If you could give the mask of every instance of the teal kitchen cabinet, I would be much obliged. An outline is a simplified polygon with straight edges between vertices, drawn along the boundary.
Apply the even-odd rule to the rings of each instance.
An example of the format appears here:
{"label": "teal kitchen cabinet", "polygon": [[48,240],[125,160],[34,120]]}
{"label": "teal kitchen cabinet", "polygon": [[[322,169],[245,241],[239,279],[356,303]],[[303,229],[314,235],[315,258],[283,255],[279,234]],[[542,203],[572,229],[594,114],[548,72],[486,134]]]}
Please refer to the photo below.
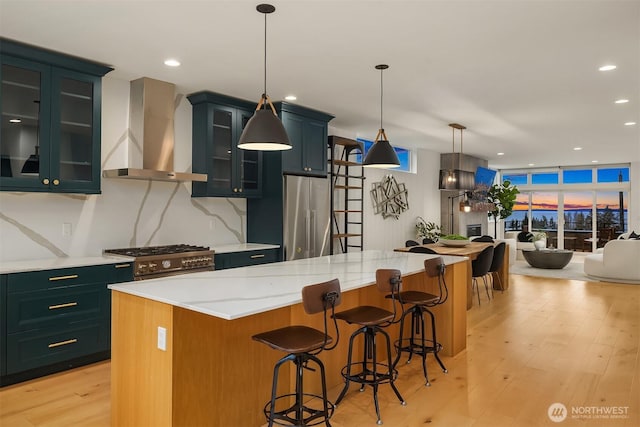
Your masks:
{"label": "teal kitchen cabinet", "polygon": [[334,116],[316,110],[285,102],[280,102],[275,104],[289,137],[292,149],[282,152],[282,161],[283,173],[288,174],[325,177],[327,173],[327,124]]}
{"label": "teal kitchen cabinet", "polygon": [[54,192],[100,194],[101,78],[112,68],[73,57],[25,45],[0,38],[1,64],[0,77],[1,81],[0,92],[2,119],[0,138],[0,191]]}
{"label": "teal kitchen cabinet", "polygon": [[133,280],[133,262],[6,274],[0,278],[0,311],[3,317],[0,341],[0,385],[7,385],[105,359],[110,357],[110,338],[111,298],[107,284]]}
{"label": "teal kitchen cabinet", "polygon": [[192,171],[198,173],[206,173],[208,177],[207,182],[192,182],[192,197],[237,197],[248,198],[261,196],[262,152],[237,148],[237,143],[246,124],[253,114],[256,104],[212,92],[199,92],[188,96],[193,108],[192,121]]}
{"label": "teal kitchen cabinet", "polygon": [[215,265],[215,269],[218,270],[262,264],[270,263],[279,261],[279,248],[273,248],[271,249],[257,250],[237,252],[219,253],[214,254]]}

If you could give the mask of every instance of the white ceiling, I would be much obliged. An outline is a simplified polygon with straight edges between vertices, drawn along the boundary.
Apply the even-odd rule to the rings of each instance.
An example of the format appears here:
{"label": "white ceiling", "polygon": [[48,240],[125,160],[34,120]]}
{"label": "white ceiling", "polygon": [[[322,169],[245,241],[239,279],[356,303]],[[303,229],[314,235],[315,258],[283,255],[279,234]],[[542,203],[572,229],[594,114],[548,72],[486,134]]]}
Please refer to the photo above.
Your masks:
{"label": "white ceiling", "polygon": [[[543,166],[601,164],[640,161],[640,1],[579,1],[575,0],[535,1],[361,1],[281,0],[272,2],[278,10],[268,17],[268,94],[276,101],[291,93],[297,95],[297,103],[336,115],[331,125],[351,135],[374,139],[380,120],[380,73],[373,66],[384,62],[391,66],[384,74],[384,126],[392,144],[425,148],[438,152],[452,151],[451,121],[465,125],[464,153],[487,159],[492,168]],[[254,8],[260,1],[44,0],[0,0],[0,34],[4,37],[94,60],[116,68],[109,76],[128,80],[146,76],[176,83],[181,93],[209,90],[257,101],[262,91],[264,19]],[[183,66],[171,69],[162,64],[167,57],[179,58]],[[619,67],[607,73],[598,71],[599,66],[611,63]],[[613,104],[619,97],[631,100],[626,104]],[[634,126],[623,126],[628,121],[639,122]]]}

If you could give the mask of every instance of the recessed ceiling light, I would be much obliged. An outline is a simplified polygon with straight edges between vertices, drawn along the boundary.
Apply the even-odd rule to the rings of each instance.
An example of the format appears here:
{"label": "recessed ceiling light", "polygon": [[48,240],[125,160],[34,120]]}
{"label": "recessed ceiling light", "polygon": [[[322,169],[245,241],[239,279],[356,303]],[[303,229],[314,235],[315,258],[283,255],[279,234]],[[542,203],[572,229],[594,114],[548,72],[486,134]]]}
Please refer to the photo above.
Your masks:
{"label": "recessed ceiling light", "polygon": [[627,99],[619,99],[615,101],[616,104],[620,104],[627,103],[630,101]]}
{"label": "recessed ceiling light", "polygon": [[9,122],[12,123],[21,123],[21,119],[10,119]]}
{"label": "recessed ceiling light", "polygon": [[582,147],[574,147],[573,150],[575,151],[579,151],[583,149]]}
{"label": "recessed ceiling light", "polygon": [[602,71],[609,71],[614,70],[618,67],[615,65],[606,65],[599,67],[599,70]]}
{"label": "recessed ceiling light", "polygon": [[536,164],[532,163],[529,163],[528,166],[533,166]]}
{"label": "recessed ceiling light", "polygon": [[497,154],[498,156],[502,156],[506,153],[502,152],[498,152]]}
{"label": "recessed ceiling light", "polygon": [[596,160],[593,160],[590,162],[594,163],[598,163],[600,161]]}
{"label": "recessed ceiling light", "polygon": [[294,95],[287,95],[286,97],[285,95],[285,100],[289,101],[293,101],[297,100],[297,97]]}
{"label": "recessed ceiling light", "polygon": [[627,122],[623,124],[626,126],[631,126],[636,125],[636,122],[630,121],[632,122]]}
{"label": "recessed ceiling light", "polygon": [[178,60],[174,59],[168,59],[164,61],[164,64],[171,67],[177,67],[181,65],[181,64]]}

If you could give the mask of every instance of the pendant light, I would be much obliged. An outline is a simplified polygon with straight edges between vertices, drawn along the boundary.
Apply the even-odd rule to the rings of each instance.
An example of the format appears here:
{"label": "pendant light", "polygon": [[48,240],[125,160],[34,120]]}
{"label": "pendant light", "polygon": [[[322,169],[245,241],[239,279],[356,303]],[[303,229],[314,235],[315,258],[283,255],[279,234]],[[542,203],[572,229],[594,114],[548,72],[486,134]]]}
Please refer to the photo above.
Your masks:
{"label": "pendant light", "polygon": [[376,136],[374,143],[368,151],[363,163],[363,167],[386,168],[392,168],[400,166],[400,162],[394,149],[389,142],[383,127],[383,82],[382,71],[389,68],[389,66],[385,64],[381,64],[374,67],[375,69],[380,70],[380,85],[381,89],[380,94],[380,127]]}
{"label": "pendant light", "polygon": [[455,144],[455,135],[456,129],[460,131],[460,143],[461,147],[459,155],[459,159],[462,159],[463,153],[463,132],[466,128],[465,126],[457,123],[452,123],[448,125],[452,128],[452,148],[450,168],[440,170],[439,189],[450,190],[472,190],[475,186],[475,173],[458,169],[455,164],[456,159]]}
{"label": "pendant light", "polygon": [[266,53],[267,15],[275,11],[275,7],[269,4],[261,4],[256,7],[257,11],[264,14],[264,91],[257,105],[255,113],[247,123],[238,141],[238,148],[248,150],[274,151],[283,150],[287,150],[292,148],[287,134],[281,121],[278,117],[275,109],[266,91]]}

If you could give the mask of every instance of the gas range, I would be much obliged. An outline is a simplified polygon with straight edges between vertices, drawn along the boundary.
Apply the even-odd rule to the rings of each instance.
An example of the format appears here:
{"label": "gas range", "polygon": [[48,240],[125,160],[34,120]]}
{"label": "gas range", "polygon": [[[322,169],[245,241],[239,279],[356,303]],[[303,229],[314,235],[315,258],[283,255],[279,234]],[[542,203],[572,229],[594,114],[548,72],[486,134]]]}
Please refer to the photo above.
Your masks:
{"label": "gas range", "polygon": [[181,244],[177,245],[158,246],[116,249],[108,249],[104,250],[104,254],[114,254],[126,256],[134,258],[134,280],[140,280],[193,272],[206,271],[214,270],[214,252],[207,247]]}

